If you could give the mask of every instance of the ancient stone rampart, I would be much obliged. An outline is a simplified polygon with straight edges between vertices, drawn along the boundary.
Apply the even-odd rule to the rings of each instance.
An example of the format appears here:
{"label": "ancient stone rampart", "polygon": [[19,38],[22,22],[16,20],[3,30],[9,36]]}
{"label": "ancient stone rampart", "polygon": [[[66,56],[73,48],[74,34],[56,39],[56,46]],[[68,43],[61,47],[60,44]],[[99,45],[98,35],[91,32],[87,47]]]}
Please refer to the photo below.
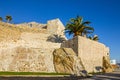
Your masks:
{"label": "ancient stone rampart", "polygon": [[88,72],[96,72],[98,71],[97,68],[102,68],[103,66],[103,56],[109,56],[109,48],[107,47],[103,44],[99,42],[88,39],[84,37],[78,36],[70,40],[66,41],[63,43],[62,43],[61,47],[73,48],[72,49],[76,52],[76,56],[77,54],[79,58],[80,57],[83,64],[85,68]]}
{"label": "ancient stone rampart", "polygon": [[[104,63],[104,69],[106,69],[105,72],[109,70],[108,68],[105,68],[109,63],[109,58],[107,60],[106,57],[109,57],[109,52],[109,48],[104,45],[104,44],[94,41],[91,40],[84,37],[78,36],[70,40],[67,40],[66,42],[66,38],[64,34],[64,30],[65,28],[61,21],[59,19],[55,19],[53,20],[48,21],[47,25],[42,25],[42,26],[37,23],[33,23],[18,25],[2,23],[0,23],[0,29],[2,30],[0,36],[0,71],[21,71],[26,72],[24,71],[31,72],[29,71],[34,72],[63,72],[68,71],[65,73],[78,74],[76,75],[81,75],[83,74],[79,72],[85,71],[82,69],[86,69],[89,72],[96,72],[100,67],[103,68],[103,57],[105,57]],[[19,33],[19,36],[14,34]],[[17,36],[15,37],[13,39],[13,36]],[[61,61],[64,63],[63,65],[61,62]],[[66,48],[61,48],[61,47],[65,47]],[[27,27],[24,26],[28,25],[27,26]],[[61,42],[64,41],[63,43]],[[62,54],[62,58],[61,56]],[[106,63],[107,61],[107,65]]]}
{"label": "ancient stone rampart", "polygon": [[[16,25],[12,25],[4,23],[0,23],[0,27],[6,28],[4,30],[3,28],[4,34],[8,35],[4,32],[9,31],[11,34],[13,30],[11,29],[18,30],[20,34],[19,35],[17,39],[15,36],[16,40],[14,40],[10,37],[17,33],[17,30],[13,35],[5,37],[5,39],[9,37],[9,40],[6,40],[0,41],[0,71],[21,71],[26,72],[24,71],[30,72],[28,71],[35,72],[42,72],[40,71],[47,72],[55,72],[54,68],[53,59],[53,52],[56,48],[60,48],[61,43],[51,41],[49,40],[48,42],[48,37],[54,34],[57,35],[63,34],[63,29],[64,31],[63,25],[59,19],[49,20],[46,27],[39,25],[41,24],[36,23],[22,24]],[[52,30],[55,29],[55,31],[53,30],[53,32],[54,33],[50,33],[49,30]],[[0,33],[0,37],[5,35],[1,34]],[[34,31],[34,28],[38,29]],[[39,30],[40,30],[40,32],[36,31]],[[62,35],[60,36],[64,36],[64,37],[66,36]],[[52,39],[56,39],[56,36],[55,38]],[[31,30],[31,31],[29,30],[30,28]],[[29,25],[31,24],[32,26]],[[22,29],[25,28],[27,29]],[[50,25],[49,23],[50,21]],[[59,27],[59,31],[58,29]],[[4,38],[3,36],[2,38]],[[8,29],[9,27],[9,30]]]}

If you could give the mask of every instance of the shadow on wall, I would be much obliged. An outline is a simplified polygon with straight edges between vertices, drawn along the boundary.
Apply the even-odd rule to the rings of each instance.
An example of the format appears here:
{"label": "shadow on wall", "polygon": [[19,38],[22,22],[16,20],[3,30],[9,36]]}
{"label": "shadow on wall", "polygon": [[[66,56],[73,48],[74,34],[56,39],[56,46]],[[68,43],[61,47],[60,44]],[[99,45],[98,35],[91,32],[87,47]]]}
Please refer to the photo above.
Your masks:
{"label": "shadow on wall", "polygon": [[47,41],[57,43],[61,43],[65,41],[66,41],[66,39],[60,35],[54,34],[52,35],[50,35],[47,39]]}

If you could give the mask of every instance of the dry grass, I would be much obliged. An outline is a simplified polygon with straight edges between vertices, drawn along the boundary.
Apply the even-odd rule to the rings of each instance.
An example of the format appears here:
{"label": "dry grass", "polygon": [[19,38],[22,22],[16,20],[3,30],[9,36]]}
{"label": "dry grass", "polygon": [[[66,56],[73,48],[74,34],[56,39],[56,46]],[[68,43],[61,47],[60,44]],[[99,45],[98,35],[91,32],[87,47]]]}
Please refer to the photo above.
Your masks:
{"label": "dry grass", "polygon": [[21,33],[25,32],[38,33],[42,33],[40,32],[45,33],[46,31],[46,29],[39,30],[41,29],[37,28],[33,28],[29,27],[17,26],[13,24],[6,23],[2,22],[0,22],[0,41],[4,41],[2,40],[6,41],[13,40],[14,41],[18,40],[21,34]]}

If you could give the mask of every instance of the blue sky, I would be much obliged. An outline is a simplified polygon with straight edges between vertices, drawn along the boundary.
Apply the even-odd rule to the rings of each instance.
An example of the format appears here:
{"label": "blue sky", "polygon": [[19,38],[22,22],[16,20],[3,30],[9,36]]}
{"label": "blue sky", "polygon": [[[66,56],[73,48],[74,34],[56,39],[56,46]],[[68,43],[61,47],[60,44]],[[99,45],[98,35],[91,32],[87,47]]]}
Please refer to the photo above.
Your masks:
{"label": "blue sky", "polygon": [[13,21],[11,22],[18,23],[34,21],[41,23],[46,23],[48,19],[49,20],[53,19],[58,18],[62,21],[64,25],[67,23],[70,18],[73,18],[77,16],[75,15],[79,15],[83,17],[85,22],[87,20],[88,20],[92,22],[90,26],[94,27],[95,31],[94,34],[97,34],[99,37],[101,42],[105,44],[110,47],[110,51],[111,59],[118,59],[116,60],[120,61],[120,23],[120,0],[0,0],[0,16],[4,18],[5,18],[6,15],[10,15],[13,17]]}

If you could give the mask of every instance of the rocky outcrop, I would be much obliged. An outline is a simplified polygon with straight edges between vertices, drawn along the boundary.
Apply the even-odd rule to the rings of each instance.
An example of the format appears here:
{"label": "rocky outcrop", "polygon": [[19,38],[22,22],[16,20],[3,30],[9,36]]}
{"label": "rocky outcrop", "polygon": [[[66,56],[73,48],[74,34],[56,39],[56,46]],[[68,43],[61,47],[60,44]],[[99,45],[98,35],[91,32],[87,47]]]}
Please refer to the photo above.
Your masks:
{"label": "rocky outcrop", "polygon": [[84,66],[83,66],[81,61],[80,58],[77,57],[75,52],[70,48],[58,48],[60,49],[55,49],[53,53],[53,57],[54,55],[53,59],[55,70],[55,71],[59,73],[63,72],[61,73],[66,73],[75,74],[81,76],[79,75],[85,76],[85,73],[81,72],[84,71]]}
{"label": "rocky outcrop", "polygon": [[108,72],[113,72],[113,69],[111,63],[110,65],[110,61],[109,56],[103,56],[103,72],[107,73]]}

